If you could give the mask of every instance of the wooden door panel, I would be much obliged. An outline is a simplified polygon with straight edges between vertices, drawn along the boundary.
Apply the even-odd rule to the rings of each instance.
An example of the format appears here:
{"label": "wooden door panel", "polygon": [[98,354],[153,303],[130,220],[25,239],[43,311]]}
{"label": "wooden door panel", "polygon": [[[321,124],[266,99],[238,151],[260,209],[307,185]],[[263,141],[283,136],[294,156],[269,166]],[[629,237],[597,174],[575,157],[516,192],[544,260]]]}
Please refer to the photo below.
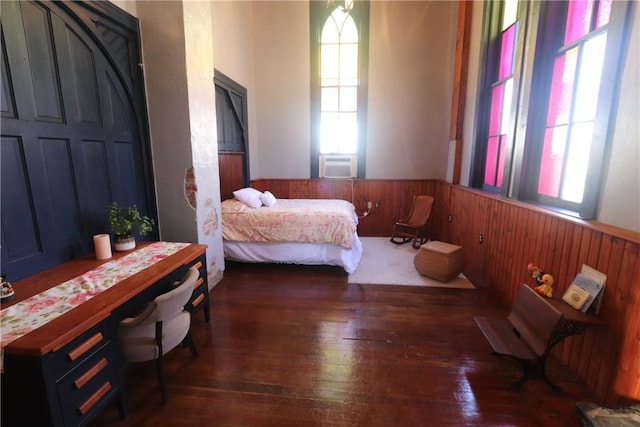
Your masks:
{"label": "wooden door panel", "polygon": [[[2,268],[14,280],[91,251],[93,234],[109,232],[105,208],[112,199],[123,205],[137,204],[142,213],[155,217],[153,197],[153,180],[149,172],[148,147],[142,143],[146,134],[144,109],[134,107],[144,103],[136,101],[132,91],[140,81],[129,64],[137,56],[128,54],[136,48],[126,36],[116,35],[108,25],[101,25],[101,33],[91,34],[89,29],[111,18],[105,12],[110,6],[95,4],[40,3],[26,2],[3,2],[2,19],[3,54],[2,139],[2,163],[13,162],[2,171]],[[77,15],[70,13],[95,8],[101,9],[100,17],[84,13]],[[102,36],[111,43],[108,47],[96,45],[96,36]],[[120,57],[108,58],[105,53],[119,50]],[[81,14],[87,21],[81,23]],[[157,229],[151,237],[157,238]]]}
{"label": "wooden door panel", "polygon": [[51,242],[58,247],[75,244],[83,237],[77,225],[82,222],[75,190],[75,180],[73,166],[71,162],[71,157],[69,141],[65,139],[58,139],[40,138],[38,142],[42,155],[44,166],[42,173],[46,178],[48,190],[46,195],[48,202],[48,210],[51,214],[53,223],[51,225],[55,231],[55,242]]}
{"label": "wooden door panel", "polygon": [[115,199],[121,200],[124,205],[140,204],[141,196],[143,189],[143,185],[136,174],[136,162],[132,143],[123,141],[116,141],[109,146],[113,150],[114,156],[114,161],[109,162],[116,167],[110,168],[110,172],[114,174],[111,180],[114,184],[112,191]]}
{"label": "wooden door panel", "polygon": [[94,49],[81,40],[77,34],[58,17],[54,17],[54,36],[58,62],[60,69],[60,87],[62,91],[67,118],[67,125],[80,125],[100,127],[102,125],[99,92],[99,80],[102,76],[102,70],[97,68]]}
{"label": "wooden door panel", "polygon": [[106,154],[105,141],[100,139],[86,139],[82,138],[76,145],[74,149],[74,162],[77,173],[78,194],[85,227],[92,233],[98,231],[105,221],[105,208],[111,199],[111,189]]}
{"label": "wooden door panel", "polygon": [[[1,141],[1,174],[0,179],[4,182],[11,182],[11,186],[3,186],[0,193],[2,206],[2,261],[12,261],[27,257],[32,254],[40,252],[40,246],[38,238],[37,224],[30,198],[31,191],[29,182],[27,178],[24,150],[19,137],[11,136],[2,136]],[[7,209],[10,203],[12,208]]]}
{"label": "wooden door panel", "polygon": [[[56,92],[46,86],[56,87],[55,74],[52,75],[53,57],[51,46],[48,42],[48,33],[50,29],[47,10],[35,4],[27,3],[20,5],[16,2],[3,2],[2,9],[2,17],[3,37],[6,42],[3,47],[8,47],[6,57],[9,70],[7,74],[11,76],[12,91],[15,96],[17,111],[16,117],[23,120],[62,121],[59,98]],[[35,27],[32,31],[24,31],[31,26]]]}

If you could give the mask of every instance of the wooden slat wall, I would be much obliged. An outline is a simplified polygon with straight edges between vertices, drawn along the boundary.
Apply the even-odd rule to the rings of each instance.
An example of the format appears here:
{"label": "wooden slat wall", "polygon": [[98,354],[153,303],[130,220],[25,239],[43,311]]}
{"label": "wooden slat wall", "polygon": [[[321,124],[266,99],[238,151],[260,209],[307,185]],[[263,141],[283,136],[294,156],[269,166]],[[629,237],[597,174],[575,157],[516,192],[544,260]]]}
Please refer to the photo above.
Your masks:
{"label": "wooden slat wall", "polygon": [[[463,247],[466,262],[465,273],[477,286],[489,289],[506,307],[510,307],[518,287],[523,282],[534,284],[526,271],[526,263],[533,262],[555,277],[555,295],[561,295],[584,263],[604,272],[608,277],[600,317],[608,323],[606,327],[588,329],[583,335],[567,339],[554,349],[554,356],[585,382],[603,404],[624,405],[640,399],[640,234],[592,222],[583,221],[555,214],[532,206],[463,187],[432,180],[303,180],[262,179],[251,182],[256,189],[272,191],[279,198],[337,198],[352,201],[360,214],[365,210],[367,201],[380,202],[380,208],[361,220],[358,231],[361,236],[390,236],[395,219],[407,215],[413,194],[428,194],[436,197],[430,224],[430,234],[433,239],[454,243]],[[481,232],[484,240],[479,242]]]}
{"label": "wooden slat wall", "polygon": [[244,186],[243,170],[244,154],[242,153],[218,153],[218,161],[220,181],[221,200],[229,199],[233,197],[233,191],[240,189]]}
{"label": "wooden slat wall", "polygon": [[[466,264],[465,273],[476,285],[490,289],[509,308],[518,287],[523,282],[533,284],[533,279],[527,275],[526,266],[531,261],[555,278],[554,295],[561,296],[584,263],[608,275],[600,317],[608,323],[606,327],[588,329],[584,334],[566,340],[555,348],[554,356],[585,382],[601,401],[609,405],[623,405],[640,400],[640,259],[639,254],[640,234],[592,222],[583,221],[551,213],[525,204],[507,200],[463,187],[439,182],[436,203],[444,204],[453,221],[439,223],[436,227],[438,239],[461,245],[465,253]],[[477,239],[481,232],[484,238],[481,244]]]}
{"label": "wooden slat wall", "polygon": [[368,201],[381,203],[378,209],[373,209],[369,216],[361,218],[357,229],[360,236],[391,236],[395,220],[402,217],[406,217],[409,212],[413,195],[418,194],[435,195],[436,180],[390,180],[326,179],[261,179],[252,181],[252,186],[262,191],[269,190],[278,198],[333,198],[351,201],[355,206],[358,214],[362,215],[366,209]]}

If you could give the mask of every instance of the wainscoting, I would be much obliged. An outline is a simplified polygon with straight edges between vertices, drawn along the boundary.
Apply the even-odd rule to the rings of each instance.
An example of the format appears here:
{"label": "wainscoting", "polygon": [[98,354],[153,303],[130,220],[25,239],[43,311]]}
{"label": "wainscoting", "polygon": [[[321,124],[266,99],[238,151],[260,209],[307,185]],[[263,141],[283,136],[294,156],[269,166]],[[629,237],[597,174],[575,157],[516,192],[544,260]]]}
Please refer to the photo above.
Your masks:
{"label": "wainscoting", "polygon": [[608,325],[604,327],[588,329],[584,334],[564,341],[554,351],[554,356],[585,382],[601,402],[608,405],[624,405],[640,399],[640,234],[591,221],[583,221],[482,192],[433,180],[277,180],[261,179],[252,182],[252,186],[261,190],[268,190],[283,198],[337,198],[353,201],[360,215],[365,210],[367,201],[380,202],[380,206],[360,221],[359,234],[363,236],[390,236],[394,220],[407,214],[413,194],[430,194],[436,198],[429,229],[431,238],[461,245],[464,251],[466,264],[465,273],[476,286],[490,290],[506,307],[510,306],[518,287],[522,282],[533,283],[526,271],[526,264],[533,262],[555,277],[555,295],[561,295],[584,263],[607,274],[608,279],[600,316]]}

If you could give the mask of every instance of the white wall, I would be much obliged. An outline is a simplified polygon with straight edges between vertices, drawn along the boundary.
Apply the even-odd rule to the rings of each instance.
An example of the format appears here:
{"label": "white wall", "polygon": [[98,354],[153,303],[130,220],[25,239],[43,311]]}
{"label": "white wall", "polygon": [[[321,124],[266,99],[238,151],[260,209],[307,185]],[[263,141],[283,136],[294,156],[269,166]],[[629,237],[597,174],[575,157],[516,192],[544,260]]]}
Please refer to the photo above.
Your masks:
{"label": "white wall", "polygon": [[247,1],[216,1],[211,2],[211,17],[213,25],[214,65],[216,69],[247,89],[248,102],[249,142],[249,152],[251,177],[255,176],[259,166],[258,148],[257,143],[256,102],[257,94],[255,80],[254,25],[252,3]]}
{"label": "white wall", "polygon": [[192,166],[192,150],[190,138],[190,124],[188,91],[182,3],[175,1],[163,2],[139,2],[137,6],[138,17],[140,21],[146,91],[149,116],[150,132],[158,208],[160,236],[165,240],[179,240],[194,241],[198,238],[195,226],[195,214],[186,201],[184,195],[184,181],[185,171]]}
{"label": "white wall", "polygon": [[252,178],[310,178],[310,77],[309,4],[305,1],[252,1],[254,13],[254,31],[255,75],[256,89],[255,93],[257,132],[257,149],[251,152]]}
{"label": "white wall", "polygon": [[[444,178],[446,171],[448,135],[457,21],[457,4],[453,2],[380,2],[371,2],[370,20],[369,87],[366,178],[385,179]],[[255,90],[249,92],[250,119],[255,117],[255,133],[250,135],[251,178],[310,178],[310,77],[309,4],[303,1],[215,2],[214,7],[216,63],[216,67],[244,85],[242,73],[252,67]],[[253,34],[253,47],[247,46],[246,34]],[[250,17],[246,10],[248,3],[253,9]],[[247,85],[251,86],[251,77],[245,76]],[[253,65],[247,55],[253,55]]]}
{"label": "white wall", "polygon": [[215,106],[212,16],[210,3],[185,1],[143,2],[137,4],[136,12],[140,23],[151,142],[158,209],[160,236],[163,240],[203,243],[207,245],[207,263],[210,287],[218,281],[224,268],[221,231],[219,175],[217,157],[217,139]]}
{"label": "white wall", "polygon": [[615,225],[640,232],[640,68],[639,64],[640,52],[640,8],[637,2],[633,2],[634,12],[632,21],[627,54],[624,62],[618,106],[608,166],[605,172],[600,202],[598,219],[605,223]]}
{"label": "white wall", "polygon": [[369,87],[366,179],[445,179],[448,153],[449,123],[454,67],[457,20],[457,2],[446,2],[385,2],[371,2],[369,66]]}
{"label": "white wall", "polygon": [[137,17],[137,1],[135,0],[111,0],[111,2],[118,6],[118,7],[132,15]]}

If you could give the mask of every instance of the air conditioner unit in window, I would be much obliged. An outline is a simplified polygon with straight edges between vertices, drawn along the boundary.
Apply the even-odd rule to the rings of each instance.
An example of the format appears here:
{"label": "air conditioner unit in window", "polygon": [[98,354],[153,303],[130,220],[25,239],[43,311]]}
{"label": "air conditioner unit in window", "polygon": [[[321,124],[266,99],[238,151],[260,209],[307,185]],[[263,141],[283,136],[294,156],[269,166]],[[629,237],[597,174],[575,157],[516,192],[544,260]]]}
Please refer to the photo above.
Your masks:
{"label": "air conditioner unit in window", "polygon": [[357,155],[319,155],[319,178],[353,178],[357,177]]}

